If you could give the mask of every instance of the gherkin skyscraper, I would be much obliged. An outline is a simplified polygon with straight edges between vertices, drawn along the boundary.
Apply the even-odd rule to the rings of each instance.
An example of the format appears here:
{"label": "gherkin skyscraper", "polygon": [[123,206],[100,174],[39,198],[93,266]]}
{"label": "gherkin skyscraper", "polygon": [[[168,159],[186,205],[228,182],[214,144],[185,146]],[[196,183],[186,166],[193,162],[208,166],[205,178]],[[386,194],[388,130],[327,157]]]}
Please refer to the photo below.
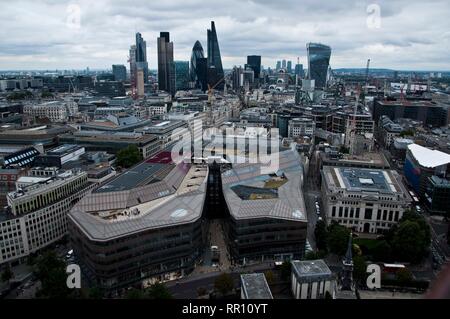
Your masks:
{"label": "gherkin skyscraper", "polygon": [[191,56],[190,65],[190,80],[195,83],[196,88],[201,88],[201,76],[207,73],[202,70],[203,71],[200,71],[199,66],[199,59],[203,59],[204,57],[204,53],[203,48],[200,42],[196,41],[193,47]]}
{"label": "gherkin skyscraper", "polygon": [[208,83],[211,87],[215,87],[217,89],[223,89],[224,85],[224,73],[222,65],[221,56],[214,21],[211,21],[211,29],[207,29],[207,48],[208,54],[207,58],[208,66]]}

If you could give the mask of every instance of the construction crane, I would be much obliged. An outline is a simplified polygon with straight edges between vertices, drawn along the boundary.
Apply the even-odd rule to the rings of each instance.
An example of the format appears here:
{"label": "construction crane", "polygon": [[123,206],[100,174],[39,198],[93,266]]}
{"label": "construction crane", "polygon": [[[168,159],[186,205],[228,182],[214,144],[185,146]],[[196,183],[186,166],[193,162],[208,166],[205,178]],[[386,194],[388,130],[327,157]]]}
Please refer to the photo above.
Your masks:
{"label": "construction crane", "polygon": [[208,86],[208,104],[212,105],[211,104],[212,102],[212,98],[214,91],[214,90],[224,79],[225,81],[225,77],[223,77],[212,86],[209,83]]}

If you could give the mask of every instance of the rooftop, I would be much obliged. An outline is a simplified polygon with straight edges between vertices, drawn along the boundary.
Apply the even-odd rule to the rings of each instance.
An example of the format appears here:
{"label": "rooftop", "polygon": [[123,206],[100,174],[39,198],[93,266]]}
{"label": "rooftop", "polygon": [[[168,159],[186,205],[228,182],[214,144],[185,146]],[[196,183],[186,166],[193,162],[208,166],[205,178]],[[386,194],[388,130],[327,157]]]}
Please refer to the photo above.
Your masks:
{"label": "rooftop", "polygon": [[421,146],[417,144],[411,144],[407,146],[408,149],[419,164],[423,167],[430,168],[434,168],[440,166],[446,165],[450,163],[450,155],[437,150],[432,150],[428,148]]}
{"label": "rooftop", "polygon": [[225,171],[222,175],[222,185],[225,197],[229,210],[233,217],[237,219],[256,218],[276,218],[306,222],[307,218],[305,205],[303,195],[300,189],[300,182],[303,175],[303,171],[298,153],[292,150],[278,152],[279,165],[272,170],[261,163],[249,163],[235,164],[232,169]]}
{"label": "rooftop", "polygon": [[321,259],[316,260],[300,261],[296,260],[291,262],[293,271],[296,275],[296,277],[304,277],[315,278],[323,276],[332,276],[332,273],[325,261]]}
{"label": "rooftop", "polygon": [[328,189],[332,190],[343,189],[353,192],[365,192],[387,194],[396,194],[405,193],[404,187],[400,184],[398,175],[395,171],[378,169],[348,168],[342,167],[323,166],[323,177]]}
{"label": "rooftop", "polygon": [[273,299],[273,297],[265,277],[264,273],[252,273],[250,274],[241,274],[241,280],[242,288],[247,299]]}
{"label": "rooftop", "polygon": [[176,164],[167,158],[167,152],[163,151],[150,159],[142,162],[86,196],[69,212],[69,218],[77,224],[87,236],[94,240],[102,241],[149,229],[172,226],[194,222],[201,217],[206,191],[206,179],[208,172],[207,166],[182,163]]}

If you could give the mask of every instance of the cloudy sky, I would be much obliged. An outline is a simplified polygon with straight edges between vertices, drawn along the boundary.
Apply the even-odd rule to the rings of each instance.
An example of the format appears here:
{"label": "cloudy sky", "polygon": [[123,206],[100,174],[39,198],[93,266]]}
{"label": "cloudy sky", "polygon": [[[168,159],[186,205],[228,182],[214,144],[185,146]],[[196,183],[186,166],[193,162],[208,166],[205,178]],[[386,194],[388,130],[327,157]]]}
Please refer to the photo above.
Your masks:
{"label": "cloudy sky", "polygon": [[0,70],[23,69],[59,69],[110,68],[112,64],[126,64],[129,47],[134,40],[134,33],[140,31],[147,42],[148,59],[150,68],[156,68],[156,39],[160,31],[169,31],[174,44],[176,60],[188,60],[195,40],[200,40],[206,52],[206,32],[211,20],[215,20],[223,62],[225,68],[244,64],[246,55],[262,55],[262,65],[273,67],[277,60],[286,59],[306,64],[306,42],[320,42],[332,46],[331,66],[335,68],[346,67],[365,67],[367,59],[371,58],[371,67],[382,67],[406,70],[450,70],[450,8],[448,0],[341,0],[337,1],[299,0],[133,0],[20,0],[14,1],[0,0]]}

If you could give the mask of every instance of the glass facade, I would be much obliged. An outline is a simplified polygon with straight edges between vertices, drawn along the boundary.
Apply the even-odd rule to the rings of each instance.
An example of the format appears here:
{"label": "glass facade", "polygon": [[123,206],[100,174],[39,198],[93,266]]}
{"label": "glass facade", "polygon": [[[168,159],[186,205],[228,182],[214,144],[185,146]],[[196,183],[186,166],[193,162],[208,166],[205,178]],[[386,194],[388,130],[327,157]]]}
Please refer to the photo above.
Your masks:
{"label": "glass facade", "polygon": [[199,75],[198,60],[199,59],[203,59],[204,57],[204,53],[203,48],[200,42],[196,41],[193,47],[191,56],[190,65],[190,80],[195,83],[195,87],[198,88],[202,88],[202,86]]}
{"label": "glass facade", "polygon": [[322,88],[326,87],[327,75],[331,53],[331,48],[325,45],[316,43],[307,43],[308,68],[308,79],[315,79],[315,88]]}
{"label": "glass facade", "polygon": [[214,87],[219,90],[224,88],[224,81],[220,82],[224,77],[224,73],[222,65],[221,56],[215,27],[214,20],[211,23],[211,29],[207,29],[207,48],[208,54],[207,58],[208,66],[208,84],[212,87]]}
{"label": "glass facade", "polygon": [[189,72],[189,61],[175,61],[175,74],[176,90],[185,90],[189,89],[189,81],[190,77]]}
{"label": "glass facade", "polygon": [[140,33],[136,33],[136,39],[135,56],[135,60],[136,68],[138,69],[142,69],[144,72],[144,83],[148,83],[148,66],[147,57],[146,42],[142,37]]}
{"label": "glass facade", "polygon": [[113,73],[114,77],[114,81],[118,81],[122,82],[126,81],[127,76],[126,72],[126,68],[125,65],[113,65],[112,68]]}
{"label": "glass facade", "polygon": [[254,75],[255,79],[256,79],[260,77],[261,69],[261,56],[255,55],[250,55],[252,56],[247,56],[247,66],[251,68],[254,72]]}
{"label": "glass facade", "polygon": [[175,94],[175,67],[173,57],[173,42],[170,42],[169,32],[161,32],[160,36],[157,40],[158,58],[158,81],[159,89],[167,92],[173,95]]}

